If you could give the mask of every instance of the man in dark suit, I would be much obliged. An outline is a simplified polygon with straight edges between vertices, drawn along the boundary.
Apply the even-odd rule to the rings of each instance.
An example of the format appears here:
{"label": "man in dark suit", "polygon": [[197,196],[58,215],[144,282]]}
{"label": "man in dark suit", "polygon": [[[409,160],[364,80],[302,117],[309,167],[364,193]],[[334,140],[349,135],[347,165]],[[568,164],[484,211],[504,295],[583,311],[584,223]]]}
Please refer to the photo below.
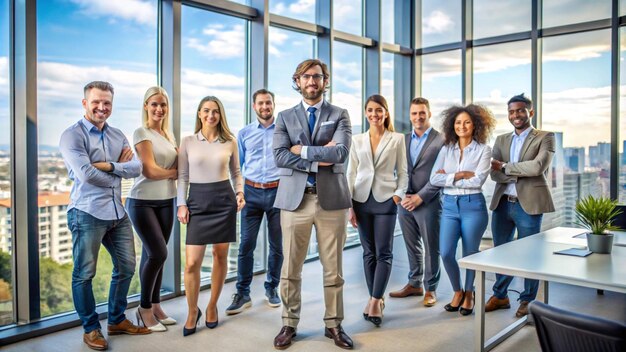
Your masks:
{"label": "man in dark suit", "polygon": [[[402,289],[390,293],[390,297],[424,296],[423,304],[428,307],[435,305],[437,298],[435,292],[439,282],[440,274],[439,229],[441,208],[439,197],[439,188],[432,185],[429,181],[433,165],[444,142],[441,134],[436,130],[432,128],[430,122],[431,114],[428,100],[424,98],[415,98],[411,101],[410,112],[410,119],[414,130],[405,136],[409,179],[409,183],[407,193],[399,208],[398,216],[408,254],[410,270],[408,276],[408,283]],[[426,289],[425,293],[422,284]]]}
{"label": "man in dark suit", "polygon": [[274,340],[274,348],[285,349],[291,345],[300,318],[301,302],[301,271],[308,250],[312,227],[315,226],[320,258],[324,273],[325,323],[325,336],[332,339],[337,346],[347,349],[353,348],[353,342],[341,327],[343,316],[343,296],[342,253],[346,238],[347,209],[351,207],[351,200],[344,168],[344,163],[348,157],[351,140],[351,125],[347,111],[326,102],[322,96],[329,86],[329,70],[321,60],[312,59],[301,62],[292,77],[294,89],[301,93],[303,100],[295,106],[278,114],[273,141],[274,154],[279,171],[280,179],[274,207],[281,209],[281,225],[283,232],[284,261],[280,281],[280,292],[283,303],[283,327]]}
{"label": "man in dark suit", "polygon": [[[555,210],[546,176],[555,152],[555,133],[533,129],[530,120],[534,114],[531,100],[521,94],[511,98],[508,103],[508,118],[515,132],[499,135],[494,143],[491,177],[496,183],[490,208],[493,212],[491,225],[494,244],[496,246],[513,241],[516,228],[520,239],[540,232],[543,214]],[[494,294],[485,305],[486,312],[510,307],[507,291],[513,277],[504,275],[496,274],[496,281],[493,287]],[[524,279],[524,290],[519,296],[520,304],[515,316],[520,317],[528,315],[528,304],[537,297],[538,280]]]}

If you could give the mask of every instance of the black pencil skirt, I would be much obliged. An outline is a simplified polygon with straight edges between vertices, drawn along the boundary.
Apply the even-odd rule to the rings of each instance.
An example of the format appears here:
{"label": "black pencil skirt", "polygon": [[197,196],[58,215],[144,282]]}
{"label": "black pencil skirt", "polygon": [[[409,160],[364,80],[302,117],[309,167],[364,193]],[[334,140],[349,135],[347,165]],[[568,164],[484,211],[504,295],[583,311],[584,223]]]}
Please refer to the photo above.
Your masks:
{"label": "black pencil skirt", "polygon": [[219,181],[221,182],[209,183],[190,183],[187,205],[190,213],[190,218],[187,227],[186,244],[191,245],[201,245],[232,242],[236,242],[236,222],[237,212],[236,197],[229,180]]}

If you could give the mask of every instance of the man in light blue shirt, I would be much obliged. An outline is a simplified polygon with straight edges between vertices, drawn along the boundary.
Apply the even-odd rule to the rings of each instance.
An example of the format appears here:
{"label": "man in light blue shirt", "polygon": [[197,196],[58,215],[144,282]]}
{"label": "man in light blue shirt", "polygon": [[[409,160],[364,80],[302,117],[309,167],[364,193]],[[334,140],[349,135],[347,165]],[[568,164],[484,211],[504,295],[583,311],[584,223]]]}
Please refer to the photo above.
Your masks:
{"label": "man in light blue shirt", "polygon": [[272,142],[275,128],[274,121],[274,94],[266,89],[260,89],[253,94],[253,102],[252,106],[257,115],[257,120],[243,128],[239,133],[237,139],[242,173],[245,179],[245,186],[244,191],[246,204],[241,213],[241,234],[238,258],[237,292],[233,296],[233,303],[225,310],[228,315],[236,314],[251,306],[250,289],[253,274],[254,256],[260,226],[264,215],[266,215],[269,247],[267,276],[265,283],[265,295],[269,306],[275,308],[281,306],[281,301],[276,291],[279,284],[281,267],[283,262],[282,243],[282,234],[280,222],[280,210],[273,206],[277,192],[279,176],[273,153]]}
{"label": "man in light blue shirt", "polygon": [[139,176],[142,169],[141,162],[135,158],[124,134],[119,130],[108,125],[106,121],[111,114],[114,91],[112,85],[107,82],[95,81],[85,85],[82,103],[85,110],[84,117],[63,132],[60,142],[60,148],[70,179],[74,180],[68,210],[68,226],[72,233],[74,266],[72,276],[72,291],[75,308],[82,321],[84,332],[83,341],[91,348],[97,350],[107,349],[108,345],[101,332],[92,287],[92,280],[95,275],[99,249],[101,242],[111,255],[113,264],[113,273],[110,286],[108,309],[108,335],[129,334],[133,335],[150,333],[150,329],[136,326],[127,319],[124,314],[127,304],[127,295],[135,267],[135,257],[132,227],[123,207],[121,197],[121,178],[133,178]]}

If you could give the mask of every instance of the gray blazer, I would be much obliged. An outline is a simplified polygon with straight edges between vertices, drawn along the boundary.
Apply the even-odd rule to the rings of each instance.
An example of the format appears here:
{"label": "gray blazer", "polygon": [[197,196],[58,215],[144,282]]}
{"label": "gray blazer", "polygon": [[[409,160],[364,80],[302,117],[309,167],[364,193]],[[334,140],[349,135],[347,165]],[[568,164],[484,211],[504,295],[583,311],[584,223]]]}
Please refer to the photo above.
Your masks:
{"label": "gray blazer", "polygon": [[[553,132],[541,131],[533,128],[525,140],[521,148],[519,162],[507,164],[504,172],[491,170],[491,177],[496,183],[495,189],[490,207],[491,211],[497,207],[508,183],[514,182],[520,204],[527,214],[534,215],[551,212],[555,210],[547,178],[547,173],[552,161],[555,150],[555,136]],[[494,145],[492,155],[494,159],[508,163],[510,159],[510,149],[512,141],[512,132],[498,136]]]}
{"label": "gray blazer", "polygon": [[433,128],[429,134],[418,156],[414,165],[412,163],[410,153],[411,133],[405,134],[405,139],[409,181],[407,194],[418,194],[425,204],[433,201],[438,201],[440,188],[432,185],[429,180],[430,179],[431,171],[439,153],[443,146],[444,140],[441,134]]}
{"label": "gray blazer", "polygon": [[[280,181],[274,205],[277,208],[290,211],[297,209],[303,198],[309,172],[317,172],[316,186],[318,199],[322,208],[326,210],[337,210],[351,208],[351,199],[345,174],[345,167],[344,163],[348,158],[352,135],[350,119],[347,111],[324,101],[321,107],[319,119],[312,136],[309,134],[308,119],[301,103],[278,114],[276,122],[273,140],[273,150],[280,177]],[[290,152],[292,145],[300,145],[307,146],[308,161]],[[318,166],[318,162],[326,162],[334,164],[330,166]],[[331,140],[335,142],[337,146],[323,147]]]}

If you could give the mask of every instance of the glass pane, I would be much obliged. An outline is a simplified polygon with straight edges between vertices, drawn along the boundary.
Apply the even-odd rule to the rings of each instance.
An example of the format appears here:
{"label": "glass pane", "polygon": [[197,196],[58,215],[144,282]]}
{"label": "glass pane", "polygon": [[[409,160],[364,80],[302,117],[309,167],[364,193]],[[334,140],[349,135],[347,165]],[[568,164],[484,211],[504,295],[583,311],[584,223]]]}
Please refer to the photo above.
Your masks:
{"label": "glass pane", "polygon": [[316,0],[269,0],[270,12],[279,15],[288,17],[307,22],[316,23]]}
{"label": "glass pane", "polygon": [[12,232],[11,219],[12,209],[11,205],[10,138],[10,110],[9,101],[10,97],[9,66],[9,0],[0,0],[0,132],[0,168],[0,326],[13,323],[13,309],[14,305],[12,279],[13,262],[12,253]]}
{"label": "glass pane", "polygon": [[[245,52],[247,24],[244,20],[183,5],[182,14],[181,92],[181,139],[194,133],[197,107],[201,99],[208,95],[216,96],[223,103],[225,111],[221,116],[226,116],[231,131],[236,135],[245,124],[246,98],[246,56]],[[235,275],[237,267],[238,242],[230,246],[228,265],[228,275]],[[212,264],[211,249],[207,247],[201,270],[201,279],[210,279]],[[184,269],[185,257],[186,225],[181,225],[181,262]],[[256,257],[262,259],[262,245],[255,252]],[[237,233],[239,233],[239,218],[238,216]]]}
{"label": "glass pane", "polygon": [[581,0],[543,0],[542,23],[542,27],[545,28],[578,23],[608,18],[611,17],[611,0],[597,0],[593,1]]}
{"label": "glass pane", "polygon": [[[557,150],[555,156],[552,193],[556,204],[565,204],[564,209],[557,207],[553,222],[547,225],[544,219],[544,226],[573,226],[575,219],[573,211],[576,200],[590,194],[596,196],[609,196],[610,112],[610,30],[597,31],[543,39],[543,104],[542,129],[557,132]],[[580,148],[587,151],[586,156]],[[585,161],[579,161],[584,157]]]}
{"label": "glass pane", "polygon": [[619,3],[619,15],[621,16],[626,15],[626,0],[620,0]]}
{"label": "glass pane", "polygon": [[330,80],[332,87],[332,99],[333,103],[347,109],[351,119],[353,134],[361,133],[364,127],[362,122],[363,112],[363,108],[362,104],[363,100],[362,94],[363,88],[363,50],[361,47],[337,42],[333,42],[333,72]]}
{"label": "glass pane", "polygon": [[462,26],[461,19],[461,0],[424,0],[422,3],[422,47],[427,47],[461,41],[461,30]]}
{"label": "glass pane", "polygon": [[[620,204],[626,204],[626,89],[622,88],[620,90],[620,104],[619,108],[620,124],[619,126],[620,130],[619,138],[621,139],[621,143],[619,143],[619,151],[620,155],[619,162],[619,192],[618,196]],[[620,27],[620,40],[621,44],[620,51],[620,86],[623,87],[626,83],[626,27]]]}
{"label": "glass pane", "polygon": [[268,83],[269,90],[275,93],[276,114],[281,111],[290,108],[299,103],[302,99],[301,95],[293,89],[292,76],[298,64],[304,60],[317,57],[316,52],[317,40],[315,36],[300,33],[277,28],[270,26],[269,31]]}
{"label": "glass pane", "polygon": [[[474,48],[473,59],[474,78],[473,83],[473,101],[488,107],[497,119],[496,129],[489,144],[493,145],[496,136],[506,133],[510,133],[514,130],[508,119],[507,108],[507,101],[513,96],[524,92],[527,96],[531,96],[531,53],[530,40],[497,45]],[[482,188],[488,204],[490,204],[495,186],[495,182],[489,177]],[[491,226],[487,226],[486,237],[491,237]],[[501,83],[506,80],[506,84]]]}
{"label": "glass pane", "polygon": [[[45,316],[73,310],[71,290],[72,254],[72,237],[67,225],[66,214],[72,182],[68,176],[58,148],[60,135],[68,127],[82,118],[84,111],[81,105],[84,85],[93,79],[111,82],[115,89],[114,111],[107,123],[122,130],[131,142],[133,132],[141,123],[140,109],[145,88],[156,84],[156,46],[157,0],[143,1],[141,11],[129,13],[114,7],[101,7],[95,2],[71,2],[54,0],[38,2],[37,11],[38,41],[38,87],[39,207],[41,314]],[[93,289],[97,304],[107,301],[112,268],[111,258],[102,246],[100,253]],[[139,293],[138,275],[134,275],[128,295]],[[122,197],[124,198],[132,183],[133,179],[122,182]],[[134,242],[138,265],[141,251],[141,243],[137,237]],[[99,26],[93,26],[95,20]]]}
{"label": "glass pane", "polygon": [[362,14],[363,12],[362,7],[363,5],[362,0],[333,0],[333,25],[335,29],[357,35],[362,35],[363,33],[362,26],[363,28]]}
{"label": "glass pane", "polygon": [[382,33],[381,34],[382,41],[388,43],[395,43],[395,33],[394,29],[395,25],[395,1],[388,0],[390,1],[381,1],[381,13],[382,13],[381,28]]}
{"label": "glass pane", "polygon": [[431,122],[436,129],[440,129],[441,120],[440,115],[443,110],[454,104],[461,104],[462,100],[462,83],[461,70],[462,66],[460,49],[436,54],[431,54],[422,56],[422,96],[429,100],[432,114]]}
{"label": "glass pane", "polygon": [[[392,120],[402,119],[402,116],[394,116],[394,101],[395,97],[394,76],[394,62],[395,56],[391,53],[383,52],[382,57],[382,78],[381,95],[383,95],[387,101],[389,109],[390,116],[392,117]],[[366,100],[368,97],[365,97]]]}
{"label": "glass pane", "polygon": [[[501,0],[474,0],[473,5],[473,32],[474,38],[482,38],[503,35],[531,30],[531,1]],[[515,14],[512,16],[503,16],[503,14]]]}

